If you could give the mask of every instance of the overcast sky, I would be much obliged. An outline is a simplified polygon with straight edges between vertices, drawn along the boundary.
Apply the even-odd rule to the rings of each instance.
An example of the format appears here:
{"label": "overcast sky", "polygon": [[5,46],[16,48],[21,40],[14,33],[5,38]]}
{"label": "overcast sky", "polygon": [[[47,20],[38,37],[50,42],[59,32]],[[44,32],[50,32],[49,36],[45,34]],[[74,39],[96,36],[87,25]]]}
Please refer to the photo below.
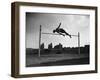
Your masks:
{"label": "overcast sky", "polygon": [[[90,39],[89,40],[90,36],[89,37],[90,30],[90,16],[88,15],[79,15],[69,14],[71,15],[67,14],[56,14],[50,13],[52,14],[48,13],[26,13],[26,47],[29,48],[38,48],[39,46],[39,29],[41,24],[42,26],[42,32],[51,33],[52,33],[53,30],[58,27],[58,26],[61,21],[62,25],[61,23],[61,28],[63,28],[67,32],[72,35],[77,35],[79,31],[80,33],[80,45],[83,46],[89,44],[90,42],[89,43]],[[76,47],[78,42],[78,41],[77,37],[74,37],[70,38],[67,36],[63,37],[65,36],[57,35],[48,35],[42,34],[41,44],[42,43],[44,43],[46,48],[47,48],[48,44],[53,43],[53,47],[54,46],[60,43],[64,46],[62,47]]]}

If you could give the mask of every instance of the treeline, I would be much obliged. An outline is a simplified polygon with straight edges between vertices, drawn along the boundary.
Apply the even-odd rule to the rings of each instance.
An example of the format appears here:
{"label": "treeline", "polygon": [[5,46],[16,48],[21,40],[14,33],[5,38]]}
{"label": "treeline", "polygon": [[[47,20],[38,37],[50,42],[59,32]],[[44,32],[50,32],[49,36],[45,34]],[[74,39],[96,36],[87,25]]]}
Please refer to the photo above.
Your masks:
{"label": "treeline", "polygon": [[[45,47],[43,42],[40,47],[41,53],[42,54],[56,54],[54,53],[58,54],[65,53],[65,54],[70,53],[78,53],[78,51],[79,47],[62,47],[64,46],[60,43],[57,45],[54,46],[54,48],[51,42],[48,46],[48,48],[43,48]],[[90,45],[86,45],[82,47],[80,47],[80,53],[88,54],[90,50]],[[38,49],[26,48],[26,54],[38,54]]]}

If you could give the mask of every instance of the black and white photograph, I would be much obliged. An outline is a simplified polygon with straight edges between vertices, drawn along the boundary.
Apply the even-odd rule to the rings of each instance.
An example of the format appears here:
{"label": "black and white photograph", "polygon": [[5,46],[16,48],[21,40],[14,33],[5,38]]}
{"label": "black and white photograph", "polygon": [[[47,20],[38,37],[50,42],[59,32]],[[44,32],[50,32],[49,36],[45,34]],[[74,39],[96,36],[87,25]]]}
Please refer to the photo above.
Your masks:
{"label": "black and white photograph", "polygon": [[11,60],[12,65],[11,67],[12,77],[18,77],[16,78],[23,77],[35,77],[63,75],[80,74],[93,73],[97,73],[97,29],[97,7],[95,6],[91,6],[71,5],[51,4],[37,3],[19,2],[15,2],[13,3],[12,4],[12,52]]}
{"label": "black and white photograph", "polygon": [[26,24],[25,39],[26,59],[26,67],[33,67],[52,66],[75,65],[86,65],[90,64],[90,45],[90,15],[86,14],[70,14],[52,13],[42,13],[30,12],[26,12]]}

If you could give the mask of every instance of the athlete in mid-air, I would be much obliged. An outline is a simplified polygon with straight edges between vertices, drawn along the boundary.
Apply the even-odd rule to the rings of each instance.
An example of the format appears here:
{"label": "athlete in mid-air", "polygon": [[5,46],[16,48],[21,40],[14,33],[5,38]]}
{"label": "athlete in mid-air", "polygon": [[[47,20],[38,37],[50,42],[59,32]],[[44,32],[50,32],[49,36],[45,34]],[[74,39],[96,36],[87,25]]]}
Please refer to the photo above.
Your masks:
{"label": "athlete in mid-air", "polygon": [[54,30],[53,31],[54,34],[55,32],[60,34],[61,35],[65,36],[66,35],[70,37],[71,39],[71,35],[66,32],[63,28],[60,28],[61,24],[61,22],[58,27]]}

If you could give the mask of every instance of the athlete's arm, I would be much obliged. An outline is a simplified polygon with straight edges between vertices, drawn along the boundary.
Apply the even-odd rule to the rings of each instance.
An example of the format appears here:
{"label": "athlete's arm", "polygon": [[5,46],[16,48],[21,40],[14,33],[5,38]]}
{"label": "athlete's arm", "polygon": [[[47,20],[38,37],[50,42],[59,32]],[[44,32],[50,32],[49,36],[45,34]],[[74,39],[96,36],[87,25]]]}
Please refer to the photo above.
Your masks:
{"label": "athlete's arm", "polygon": [[61,22],[58,27],[57,28],[57,29],[60,28],[61,24]]}

